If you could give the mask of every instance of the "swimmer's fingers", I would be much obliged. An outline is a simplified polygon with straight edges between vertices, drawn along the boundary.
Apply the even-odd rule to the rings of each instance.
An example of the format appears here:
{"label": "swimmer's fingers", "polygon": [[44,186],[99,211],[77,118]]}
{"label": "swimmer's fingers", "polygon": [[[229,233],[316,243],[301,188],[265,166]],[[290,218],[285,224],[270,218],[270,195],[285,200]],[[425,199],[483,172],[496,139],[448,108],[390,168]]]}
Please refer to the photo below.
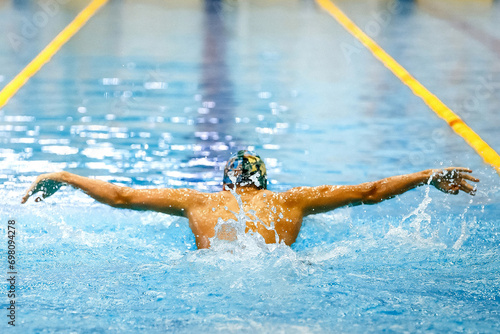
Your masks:
{"label": "swimmer's fingers", "polygon": [[457,172],[461,172],[472,173],[472,170],[470,168],[462,167],[453,167],[453,169]]}
{"label": "swimmer's fingers", "polygon": [[450,180],[451,178],[454,184],[453,189],[458,189],[467,193],[473,196],[475,195],[477,190],[477,186],[471,185],[467,181],[475,182],[479,182],[480,180],[469,174],[472,170],[465,168],[457,168],[452,172]]}
{"label": "swimmer's fingers", "polygon": [[437,182],[446,182],[446,181],[450,182],[457,181],[458,183],[463,179],[474,182],[478,182],[481,181],[468,173],[472,173],[471,169],[463,167],[451,167],[440,170],[433,170],[432,181]]}
{"label": "swimmer's fingers", "polygon": [[472,170],[468,168],[464,167],[449,167],[442,170],[452,174],[457,173],[463,172],[470,173],[472,172]]}
{"label": "swimmer's fingers", "polygon": [[463,179],[459,179],[461,180],[455,180],[451,181],[443,180],[434,184],[437,188],[443,192],[450,194],[457,195],[461,191],[463,191],[471,195],[475,195],[477,190],[477,187],[470,184],[466,181]]}
{"label": "swimmer's fingers", "polygon": [[476,178],[469,174],[463,174],[461,173],[459,174],[462,179],[468,180],[474,182],[479,182],[481,181],[477,178]]}
{"label": "swimmer's fingers", "polygon": [[432,170],[434,178],[435,177],[441,177],[452,178],[457,176],[458,174],[463,172],[468,173],[473,172],[469,169],[464,167],[447,167],[449,168],[437,169]]}
{"label": "swimmer's fingers", "polygon": [[26,202],[29,198],[30,196],[39,191],[40,186],[40,182],[42,179],[44,175],[41,175],[37,177],[37,178],[32,184],[23,197],[21,202],[22,204]]}
{"label": "swimmer's fingers", "polygon": [[476,194],[477,188],[477,187],[472,185],[463,180],[462,179],[459,185],[459,189],[473,196]]}
{"label": "swimmer's fingers", "polygon": [[479,182],[481,181],[477,178],[476,178],[469,174],[464,174],[460,173],[461,180],[460,181],[460,189],[465,192],[469,194],[474,196],[475,195],[477,190],[477,186],[476,185],[472,185],[465,180],[467,180],[473,182]]}
{"label": "swimmer's fingers", "polygon": [[471,173],[472,171],[471,169],[463,167],[449,167],[439,170],[435,170],[434,173],[434,177],[449,179],[455,179],[462,176],[463,175],[469,175],[463,173]]}
{"label": "swimmer's fingers", "polygon": [[50,174],[43,174],[38,177],[28,190],[25,195],[22,199],[21,203],[25,203],[29,198],[29,197],[38,192],[42,192],[42,196],[36,199],[37,202],[48,197],[52,195],[59,189],[62,187],[63,183],[50,179]]}

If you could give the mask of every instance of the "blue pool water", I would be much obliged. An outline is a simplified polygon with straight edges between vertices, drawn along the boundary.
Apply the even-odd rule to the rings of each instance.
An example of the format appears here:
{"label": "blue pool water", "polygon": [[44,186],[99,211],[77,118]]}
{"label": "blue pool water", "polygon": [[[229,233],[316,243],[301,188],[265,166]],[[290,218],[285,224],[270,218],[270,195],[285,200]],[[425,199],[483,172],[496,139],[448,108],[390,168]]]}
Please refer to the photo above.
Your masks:
{"label": "blue pool water", "polygon": [[[500,331],[500,178],[472,149],[332,19],[309,1],[258,2],[212,1],[155,1],[146,3],[110,1],[0,112],[0,169],[2,277],[7,276],[7,221],[16,220],[17,294],[16,328],[6,325],[8,283],[1,283],[1,329],[22,333],[204,333],[301,333],[434,332],[496,333]],[[282,191],[298,185],[353,184],[434,167],[459,165],[470,167],[481,180],[477,196],[448,196],[425,186],[378,205],[343,209],[306,218],[297,241],[293,246],[263,246],[254,241],[232,251],[197,250],[186,219],[155,213],[113,209],[100,204],[73,189],[65,188],[44,202],[19,205],[20,199],[37,174],[63,170],[136,188],[161,187],[187,187],[209,192],[221,189],[223,164],[232,152],[242,148],[254,148],[267,163],[271,191]],[[499,2],[440,3],[400,1],[341,1],[340,7],[429,89],[452,108],[495,149],[499,151],[500,36],[495,24],[500,14]],[[0,86],[4,87],[86,4],[83,0],[55,6],[49,14],[37,2],[7,1],[0,6]],[[40,25],[28,35],[24,29],[31,23]],[[47,22],[33,21],[45,12]]]}

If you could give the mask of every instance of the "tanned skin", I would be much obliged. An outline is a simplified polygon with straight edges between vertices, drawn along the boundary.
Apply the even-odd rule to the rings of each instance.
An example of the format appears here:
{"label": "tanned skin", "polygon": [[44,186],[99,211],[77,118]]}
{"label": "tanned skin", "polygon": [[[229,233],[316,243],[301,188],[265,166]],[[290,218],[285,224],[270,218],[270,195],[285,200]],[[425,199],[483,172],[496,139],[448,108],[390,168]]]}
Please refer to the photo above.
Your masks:
{"label": "tanned skin", "polygon": [[[326,185],[314,187],[298,187],[279,193],[250,186],[237,186],[234,191],[242,198],[244,212],[253,210],[254,214],[247,214],[258,223],[247,223],[247,231],[259,232],[267,243],[276,243],[276,234],[281,242],[290,245],[294,243],[300,230],[303,218],[308,215],[330,211],[340,207],[367,204],[375,204],[394,197],[418,186],[429,184],[446,193],[457,194],[462,191],[471,195],[475,195],[475,188],[466,181],[479,182],[478,178],[472,177],[470,169],[452,167],[444,169],[432,169],[410,174],[390,177],[377,181],[347,186],[336,186]],[[39,175],[22,199],[22,203],[26,202],[30,196],[41,191],[43,198],[49,197],[65,184],[78,188],[99,202],[118,208],[155,211],[188,218],[190,227],[195,235],[197,248],[210,248],[210,238],[214,237],[218,218],[225,220],[237,218],[232,212],[240,212],[237,200],[230,190],[233,185],[224,185],[224,190],[216,193],[205,193],[190,189],[135,189],[120,186],[99,180],[80,176],[65,171]],[[231,235],[217,235],[221,239],[232,239]],[[265,227],[271,226],[274,221],[276,232]],[[42,199],[38,197],[37,202]]]}

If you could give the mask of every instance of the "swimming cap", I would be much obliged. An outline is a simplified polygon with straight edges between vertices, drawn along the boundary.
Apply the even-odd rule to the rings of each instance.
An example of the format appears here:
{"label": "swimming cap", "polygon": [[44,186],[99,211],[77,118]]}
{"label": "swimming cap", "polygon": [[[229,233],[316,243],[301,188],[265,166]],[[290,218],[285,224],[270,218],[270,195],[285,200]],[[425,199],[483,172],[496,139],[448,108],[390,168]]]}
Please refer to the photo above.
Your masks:
{"label": "swimming cap", "polygon": [[225,166],[223,182],[225,184],[236,184],[239,186],[254,185],[260,189],[267,189],[267,184],[266,169],[264,161],[256,154],[254,152],[246,150],[241,150],[231,156]]}

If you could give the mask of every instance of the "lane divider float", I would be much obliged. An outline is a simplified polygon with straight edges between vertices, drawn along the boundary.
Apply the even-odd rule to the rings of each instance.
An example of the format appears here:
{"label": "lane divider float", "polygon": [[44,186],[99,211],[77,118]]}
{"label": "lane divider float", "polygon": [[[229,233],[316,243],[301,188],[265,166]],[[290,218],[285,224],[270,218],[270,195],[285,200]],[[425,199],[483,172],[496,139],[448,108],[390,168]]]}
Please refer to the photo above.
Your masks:
{"label": "lane divider float", "polygon": [[98,10],[108,2],[108,0],[93,0],[90,4],[79,13],[72,22],[61,31],[36,57],[11,81],[0,91],[0,109],[4,107],[8,102],[28,80],[40,70],[60,49],[65,43],[77,33]]}

